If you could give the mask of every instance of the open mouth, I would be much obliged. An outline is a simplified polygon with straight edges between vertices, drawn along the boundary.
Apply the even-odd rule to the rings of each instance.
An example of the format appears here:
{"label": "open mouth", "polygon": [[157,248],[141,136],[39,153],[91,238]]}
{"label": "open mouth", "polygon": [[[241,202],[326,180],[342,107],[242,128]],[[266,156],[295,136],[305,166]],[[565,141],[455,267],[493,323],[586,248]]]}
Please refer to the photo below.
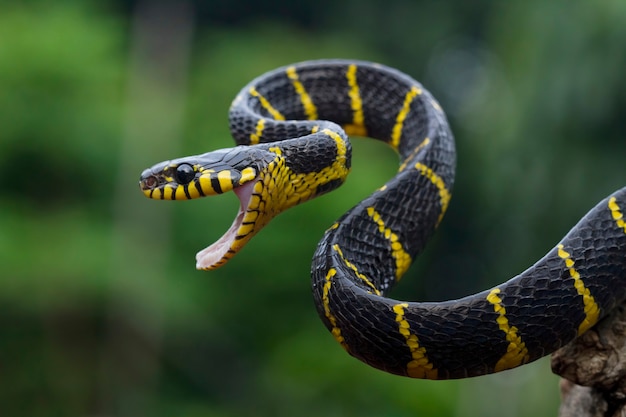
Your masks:
{"label": "open mouth", "polygon": [[[212,244],[196,254],[196,268],[201,270],[214,269],[222,265],[233,256],[234,256],[250,237],[254,230],[254,226],[251,230],[249,223],[242,229],[250,204],[255,184],[259,181],[250,181],[242,185],[233,189],[240,202],[239,210],[230,228],[216,241]],[[248,239],[243,238],[248,237]]]}

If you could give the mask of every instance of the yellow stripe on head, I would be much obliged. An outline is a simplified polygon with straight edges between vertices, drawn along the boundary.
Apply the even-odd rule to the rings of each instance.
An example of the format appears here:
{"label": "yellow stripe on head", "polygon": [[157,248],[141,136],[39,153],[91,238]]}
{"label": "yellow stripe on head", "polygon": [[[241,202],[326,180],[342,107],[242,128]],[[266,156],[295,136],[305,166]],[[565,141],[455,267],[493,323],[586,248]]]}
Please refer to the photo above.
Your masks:
{"label": "yellow stripe on head", "polygon": [[233,187],[232,173],[228,170],[224,170],[217,173],[217,179],[219,183],[222,192],[231,190]]}
{"label": "yellow stripe on head", "polygon": [[181,200],[188,199],[187,195],[185,192],[185,186],[180,185],[175,188],[175,192],[174,195],[176,200]]}
{"label": "yellow stripe on head", "polygon": [[[233,173],[228,170],[221,170],[217,172],[211,170],[207,170],[195,180],[195,184],[199,186],[204,196],[221,194],[232,190],[236,184],[234,184],[234,180]],[[242,184],[239,180],[237,185]]]}
{"label": "yellow stripe on head", "polygon": [[250,181],[256,178],[257,174],[257,172],[254,168],[250,167],[245,167],[241,172],[241,177],[239,181],[240,185]]}
{"label": "yellow stripe on head", "polygon": [[188,199],[189,198],[193,199],[198,198],[203,196],[198,190],[199,185],[196,179],[193,182],[187,185],[187,191],[189,195]]}
{"label": "yellow stripe on head", "polygon": [[142,190],[142,191],[146,197],[153,199],[161,199],[162,194],[162,190],[158,188],[154,189],[146,189]]}
{"label": "yellow stripe on head", "polygon": [[200,187],[205,195],[213,195],[218,194],[217,189],[216,191],[213,187],[212,181],[208,175],[201,175],[197,180],[199,184]]}

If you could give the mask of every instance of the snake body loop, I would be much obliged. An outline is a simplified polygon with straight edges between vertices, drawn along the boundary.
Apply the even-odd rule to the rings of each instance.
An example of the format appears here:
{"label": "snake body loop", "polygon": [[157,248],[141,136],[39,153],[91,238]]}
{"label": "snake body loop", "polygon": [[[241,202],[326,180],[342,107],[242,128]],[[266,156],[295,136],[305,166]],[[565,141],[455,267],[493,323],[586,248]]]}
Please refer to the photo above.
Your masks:
{"label": "snake body loop", "polygon": [[450,200],[455,168],[454,141],[442,109],[429,92],[409,76],[382,65],[356,61],[324,60],[301,63],[274,70],[252,81],[235,99],[230,110],[230,128],[238,145],[246,145],[160,163],[142,173],[140,185],[147,197],[162,199],[188,199],[235,190],[241,201],[241,210],[225,237],[197,254],[197,268],[210,269],[223,265],[261,228],[280,211],[334,189],[343,183],[350,170],[351,147],[347,135],[368,136],[388,143],[401,156],[398,174],[345,214],[326,231],[315,252],[311,269],[313,294],[318,313],[331,334],[347,352],[374,367],[397,375],[433,379],[465,378],[500,371],[528,363],[550,353],[589,329],[626,297],[626,187],[604,199],[577,223],[558,245],[527,270],[495,288],[457,300],[435,303],[399,301],[386,296],[392,287],[401,278],[441,221]]}

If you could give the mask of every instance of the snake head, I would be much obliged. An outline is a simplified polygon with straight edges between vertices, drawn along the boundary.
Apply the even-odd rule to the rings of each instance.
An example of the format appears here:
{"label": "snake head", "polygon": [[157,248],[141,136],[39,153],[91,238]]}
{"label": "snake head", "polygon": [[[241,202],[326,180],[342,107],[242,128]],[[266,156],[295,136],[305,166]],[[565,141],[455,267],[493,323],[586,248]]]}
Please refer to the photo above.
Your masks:
{"label": "snake head", "polygon": [[219,194],[234,190],[240,202],[239,210],[230,228],[219,240],[196,254],[196,268],[201,269],[214,269],[224,264],[264,226],[274,214],[263,210],[264,205],[261,197],[264,186],[262,179],[267,167],[277,159],[276,154],[263,149],[241,146],[219,150],[200,155],[186,157],[159,163],[143,171],[140,177],[139,186],[146,197],[154,199],[169,200],[184,200]]}
{"label": "snake head", "polygon": [[196,254],[196,265],[198,269],[215,269],[224,264],[231,258],[262,228],[274,217],[282,211],[336,188],[343,182],[349,171],[349,150],[338,135],[321,132],[308,139],[300,138],[289,141],[283,141],[283,145],[261,144],[224,149],[204,154],[162,162],[144,171],[141,175],[139,185],[144,195],[152,199],[171,200],[186,200],[233,191],[240,200],[239,210],[230,228],[219,240]]}
{"label": "snake head", "polygon": [[141,175],[139,184],[141,189],[146,196],[153,199],[178,200],[192,199],[205,196],[221,194],[235,189],[257,178],[261,166],[268,157],[264,158],[257,152],[252,151],[244,146],[235,148],[223,149],[200,155],[192,156],[159,163],[143,171]]}

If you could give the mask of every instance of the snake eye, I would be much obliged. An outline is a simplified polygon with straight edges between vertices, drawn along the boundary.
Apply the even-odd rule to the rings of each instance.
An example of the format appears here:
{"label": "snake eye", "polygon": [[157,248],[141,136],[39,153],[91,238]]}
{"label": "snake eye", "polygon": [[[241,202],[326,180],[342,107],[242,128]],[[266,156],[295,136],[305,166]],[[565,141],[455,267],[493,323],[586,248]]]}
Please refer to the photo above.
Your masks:
{"label": "snake eye", "polygon": [[175,178],[178,183],[184,185],[190,183],[195,177],[195,172],[192,166],[188,164],[180,164],[176,169]]}

